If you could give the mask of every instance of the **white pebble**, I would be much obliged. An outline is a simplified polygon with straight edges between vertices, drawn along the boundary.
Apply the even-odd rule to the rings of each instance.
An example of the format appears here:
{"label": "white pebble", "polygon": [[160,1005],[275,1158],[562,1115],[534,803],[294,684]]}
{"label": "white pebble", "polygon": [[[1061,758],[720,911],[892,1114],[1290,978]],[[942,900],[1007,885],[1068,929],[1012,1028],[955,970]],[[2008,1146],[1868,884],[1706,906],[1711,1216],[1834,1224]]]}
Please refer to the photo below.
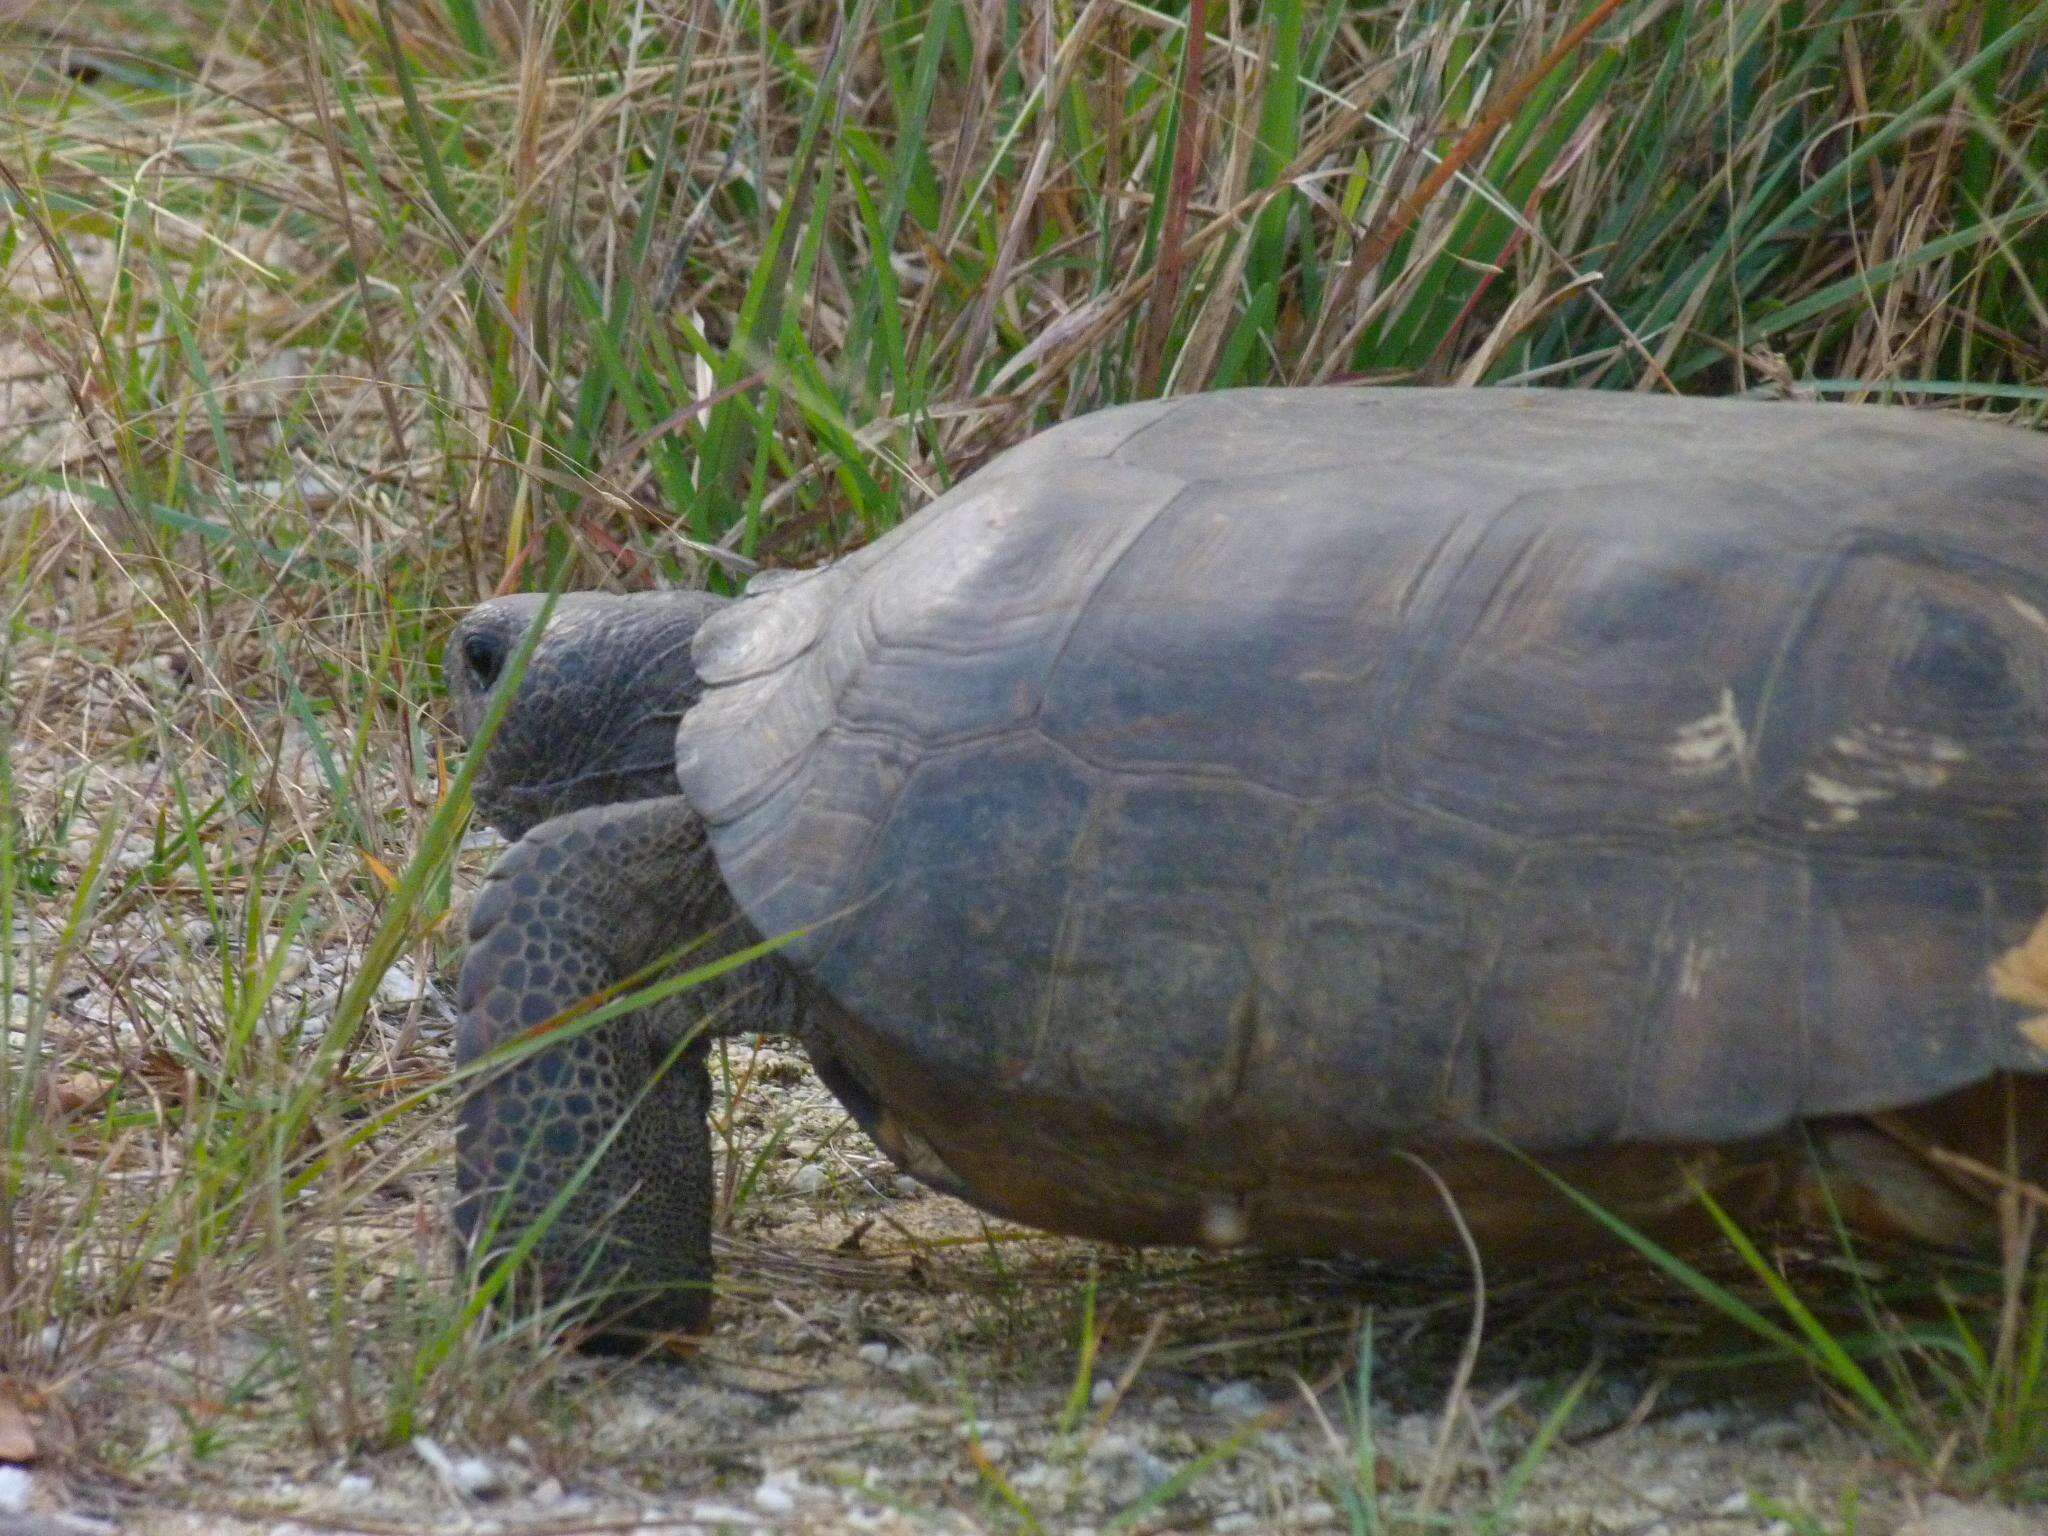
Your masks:
{"label": "white pebble", "polygon": [[889,1360],[890,1350],[886,1343],[875,1341],[861,1344],[857,1350],[857,1356],[864,1362],[879,1367],[886,1366]]}
{"label": "white pebble", "polygon": [[1251,1382],[1239,1380],[1226,1383],[1211,1390],[1207,1397],[1208,1406],[1214,1412],[1233,1417],[1249,1418],[1264,1411],[1268,1405],[1264,1394]]}
{"label": "white pebble", "polygon": [[891,1352],[888,1362],[888,1368],[895,1373],[914,1379],[920,1379],[935,1375],[939,1365],[934,1357],[926,1352],[914,1350]]}
{"label": "white pebble", "polygon": [[0,1465],[0,1514],[16,1515],[25,1513],[33,1487],[33,1476],[24,1468],[13,1465]]}
{"label": "white pebble", "polygon": [[490,1463],[479,1457],[463,1456],[455,1459],[453,1483],[457,1491],[467,1496],[479,1498],[490,1498],[502,1491],[503,1481],[500,1472]]}
{"label": "white pebble", "polygon": [[376,994],[379,1001],[388,1005],[408,1004],[426,996],[424,985],[412,966],[404,960],[395,960],[377,983]]}
{"label": "white pebble", "polygon": [[914,1198],[923,1193],[925,1186],[918,1180],[908,1175],[898,1175],[894,1181],[895,1194],[900,1198]]}
{"label": "white pebble", "polygon": [[1085,1453],[1086,1459],[1092,1462],[1108,1461],[1133,1455],[1141,1449],[1138,1443],[1131,1435],[1118,1432],[1111,1432],[1101,1436],[1088,1446]]}
{"label": "white pebble", "polygon": [[370,1476],[359,1473],[350,1473],[342,1476],[335,1485],[335,1491],[345,1499],[358,1500],[369,1496],[375,1492],[375,1482]]}
{"label": "white pebble", "polygon": [[452,1457],[434,1441],[424,1436],[416,1436],[411,1443],[414,1451],[450,1490],[464,1497],[484,1499],[492,1497],[503,1491],[503,1479],[498,1470],[482,1458],[468,1455]]}
{"label": "white pebble", "polygon": [[1106,1405],[1116,1397],[1116,1384],[1108,1377],[1096,1377],[1090,1391],[1090,1404],[1098,1408]]}
{"label": "white pebble", "polygon": [[1202,1217],[1202,1238],[1207,1245],[1217,1248],[1228,1248],[1242,1245],[1248,1237],[1248,1223],[1243,1207],[1233,1200],[1218,1198],[1205,1204]]}
{"label": "white pebble", "polygon": [[815,1195],[824,1190],[828,1182],[828,1176],[822,1167],[814,1163],[801,1166],[790,1179],[790,1187],[795,1193],[803,1195]]}
{"label": "white pebble", "polygon": [[795,1511],[797,1504],[796,1496],[780,1482],[771,1479],[761,1483],[753,1492],[753,1502],[758,1508],[769,1514],[788,1514]]}

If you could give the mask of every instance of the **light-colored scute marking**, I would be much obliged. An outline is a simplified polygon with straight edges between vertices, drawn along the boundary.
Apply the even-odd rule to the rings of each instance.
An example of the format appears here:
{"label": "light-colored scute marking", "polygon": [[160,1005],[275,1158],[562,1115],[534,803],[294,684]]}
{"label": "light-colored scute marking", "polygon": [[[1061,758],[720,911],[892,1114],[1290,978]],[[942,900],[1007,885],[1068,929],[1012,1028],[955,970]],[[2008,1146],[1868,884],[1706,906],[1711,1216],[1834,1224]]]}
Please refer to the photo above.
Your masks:
{"label": "light-colored scute marking", "polygon": [[1870,722],[1834,736],[1820,767],[1808,770],[1804,777],[1806,793],[1824,807],[1824,814],[1806,823],[1812,830],[1855,823],[1864,809],[1910,792],[1934,793],[1944,787],[1970,755],[1963,745],[1938,733]]}
{"label": "light-colored scute marking", "polygon": [[1746,783],[1750,775],[1750,741],[1738,713],[1732,688],[1723,687],[1717,709],[1678,727],[1666,752],[1676,772],[1682,777],[1696,779],[1715,777],[1735,769]]}
{"label": "light-colored scute marking", "polygon": [[1688,938],[1682,955],[1678,980],[1678,990],[1687,1000],[1695,1000],[1701,995],[1707,975],[1719,958],[1713,945],[1702,943],[1695,938]]}
{"label": "light-colored scute marking", "polygon": [[2005,593],[2007,603],[2027,621],[2045,633],[2048,633],[2048,614],[2032,603],[2014,593]]}

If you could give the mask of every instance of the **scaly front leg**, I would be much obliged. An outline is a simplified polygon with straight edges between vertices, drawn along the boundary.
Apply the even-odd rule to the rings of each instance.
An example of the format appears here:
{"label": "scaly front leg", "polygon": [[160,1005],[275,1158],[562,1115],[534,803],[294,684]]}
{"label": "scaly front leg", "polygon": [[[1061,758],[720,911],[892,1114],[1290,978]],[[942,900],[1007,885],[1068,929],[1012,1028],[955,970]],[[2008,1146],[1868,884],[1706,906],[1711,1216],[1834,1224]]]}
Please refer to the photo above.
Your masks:
{"label": "scaly front leg", "polygon": [[[463,1104],[458,1127],[458,1228],[470,1243],[503,1254],[540,1228],[527,1260],[546,1302],[588,1312],[592,1348],[629,1351],[703,1326],[710,1306],[712,1162],[707,1117],[710,1093],[703,1040],[687,1038],[710,1000],[687,991],[670,1002],[601,1023],[482,1076]],[[501,856],[474,907],[459,996],[458,1064],[467,1066],[619,983],[696,937],[717,911],[701,825],[680,796],[588,808],[542,823]]]}

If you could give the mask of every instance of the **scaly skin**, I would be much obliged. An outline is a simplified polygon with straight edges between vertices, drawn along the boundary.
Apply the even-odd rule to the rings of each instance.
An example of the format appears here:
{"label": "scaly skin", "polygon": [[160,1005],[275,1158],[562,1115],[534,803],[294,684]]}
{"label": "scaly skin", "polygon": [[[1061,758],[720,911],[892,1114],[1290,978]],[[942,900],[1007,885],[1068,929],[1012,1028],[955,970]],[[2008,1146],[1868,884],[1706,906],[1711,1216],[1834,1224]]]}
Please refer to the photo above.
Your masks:
{"label": "scaly skin", "polygon": [[[718,600],[701,594],[661,593],[624,597],[574,593],[562,599],[474,779],[478,810],[517,842],[500,858],[475,904],[461,984],[457,1063],[466,1067],[686,945],[685,964],[698,965],[754,941],[719,880],[698,820],[675,790],[674,723],[699,693],[688,641]],[[532,1274],[545,1301],[587,1315],[590,1346],[620,1351],[702,1326],[709,1306],[711,1165],[704,1036],[737,1030],[793,1031],[799,991],[785,968],[764,964],[580,1032],[483,1077],[464,1104],[458,1125],[458,1226],[467,1241],[503,1253],[541,1221],[565,1188],[575,1187],[530,1250]],[[449,646],[447,670],[464,734],[473,735],[541,600],[519,596],[482,605],[463,620]]]}
{"label": "scaly skin", "polygon": [[[501,1251],[539,1220],[564,1188],[574,1189],[531,1251],[540,1291],[550,1304],[601,1297],[599,1345],[628,1349],[655,1335],[698,1329],[709,1307],[711,1163],[705,1049],[694,1008],[656,1006],[582,1032],[486,1076],[463,1102],[459,1123],[457,1224],[467,1237]],[[458,1062],[471,1064],[654,962],[691,937],[688,903],[675,900],[703,867],[702,827],[679,797],[580,809],[542,823],[500,858],[475,904],[459,996]]]}

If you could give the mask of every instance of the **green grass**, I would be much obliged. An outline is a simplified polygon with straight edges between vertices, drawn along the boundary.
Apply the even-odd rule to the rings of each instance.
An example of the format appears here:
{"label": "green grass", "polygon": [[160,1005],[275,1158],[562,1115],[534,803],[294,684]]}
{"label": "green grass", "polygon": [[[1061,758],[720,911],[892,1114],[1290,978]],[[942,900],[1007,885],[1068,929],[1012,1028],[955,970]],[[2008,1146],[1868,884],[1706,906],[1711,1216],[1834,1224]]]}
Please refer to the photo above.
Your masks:
{"label": "green grass", "polygon": [[[1,1061],[0,1372],[90,1405],[87,1460],[126,1475],[284,1441],[348,1455],[429,1431],[488,1438],[562,1413],[545,1320],[494,1322],[451,1293],[440,1213],[447,1088],[432,1008],[377,991],[389,965],[446,981],[455,890],[473,873],[433,666],[453,614],[489,590],[541,584],[734,583],[757,564],[798,565],[863,542],[1038,425],[1145,393],[1342,379],[1819,394],[2048,417],[2048,5],[2039,0],[1627,1],[1559,48],[1592,5],[1161,5],[1099,0],[1026,8],[896,0],[648,7],[613,0],[207,3],[14,7],[0,30],[0,291],[0,929]],[[1724,1289],[1934,1484],[2044,1496],[2043,1280],[1930,1278],[1902,1300],[1854,1283],[1807,1303],[1769,1252],[1750,1250]],[[209,1351],[172,1448],[127,1433],[91,1390],[215,1315],[245,1340]],[[729,1219],[744,1225],[775,1194],[787,1119],[735,1055],[726,1072]],[[1370,1523],[1370,1466],[1345,1507]]]}

